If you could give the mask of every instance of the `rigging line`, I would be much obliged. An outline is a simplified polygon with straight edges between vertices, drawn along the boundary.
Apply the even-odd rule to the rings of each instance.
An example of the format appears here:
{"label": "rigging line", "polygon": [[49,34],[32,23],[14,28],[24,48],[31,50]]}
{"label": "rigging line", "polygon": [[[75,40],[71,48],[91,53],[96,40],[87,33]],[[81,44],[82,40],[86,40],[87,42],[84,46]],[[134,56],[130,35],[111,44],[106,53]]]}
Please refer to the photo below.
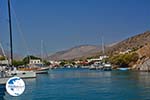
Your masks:
{"label": "rigging line", "polygon": [[21,37],[23,41],[23,43],[25,47],[27,54],[28,55],[30,55],[28,46],[27,45],[26,41],[23,34],[24,34],[21,28],[21,26],[18,19],[16,14],[15,9],[14,10],[12,6],[11,5],[12,9],[12,12],[14,15],[16,22],[17,27]]}
{"label": "rigging line", "polygon": [[[2,7],[2,3],[0,3],[0,18],[2,17],[1,14],[2,15],[1,11]],[[1,23],[1,19],[0,21]]]}
{"label": "rigging line", "polygon": [[[2,5],[2,1],[0,4],[0,11],[1,13]],[[0,15],[1,15],[1,14],[0,13]]]}
{"label": "rigging line", "polygon": [[[7,57],[3,47],[0,41],[0,47],[2,51],[4,58],[4,59],[8,61],[8,57]],[[9,63],[6,64],[9,65]]]}
{"label": "rigging line", "polygon": [[6,57],[6,55],[3,48],[1,43],[0,42],[0,47],[2,51],[3,56]]}

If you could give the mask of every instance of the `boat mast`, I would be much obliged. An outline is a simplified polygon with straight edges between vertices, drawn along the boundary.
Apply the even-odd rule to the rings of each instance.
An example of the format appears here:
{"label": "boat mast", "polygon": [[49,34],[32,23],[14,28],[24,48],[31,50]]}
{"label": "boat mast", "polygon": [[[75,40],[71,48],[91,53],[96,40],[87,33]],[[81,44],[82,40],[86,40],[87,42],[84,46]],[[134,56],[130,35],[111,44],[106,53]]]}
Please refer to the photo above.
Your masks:
{"label": "boat mast", "polygon": [[42,68],[43,66],[43,40],[41,40],[41,56]]}
{"label": "boat mast", "polygon": [[13,50],[12,37],[12,28],[11,17],[11,13],[10,0],[8,0],[8,10],[9,22],[9,26],[10,40],[10,50],[11,54],[10,61],[10,65],[12,68],[13,55]]}
{"label": "boat mast", "polygon": [[102,58],[103,56],[102,60],[103,58],[103,63],[105,63],[105,48],[104,41],[104,37],[102,35],[101,39],[102,45]]}
{"label": "boat mast", "polygon": [[102,54],[104,57],[105,53],[104,42],[104,38],[102,36],[101,40],[102,44]]}

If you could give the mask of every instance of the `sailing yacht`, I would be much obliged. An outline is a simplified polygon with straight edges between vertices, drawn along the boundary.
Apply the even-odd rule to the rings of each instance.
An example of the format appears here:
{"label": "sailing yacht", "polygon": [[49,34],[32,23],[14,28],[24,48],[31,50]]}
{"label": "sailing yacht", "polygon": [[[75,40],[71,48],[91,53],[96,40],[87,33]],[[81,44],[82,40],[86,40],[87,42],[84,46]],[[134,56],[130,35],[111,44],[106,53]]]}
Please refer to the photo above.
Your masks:
{"label": "sailing yacht", "polygon": [[11,51],[10,63],[8,67],[3,69],[0,73],[1,73],[0,82],[0,84],[5,84],[7,80],[11,77],[15,76],[19,77],[23,79],[24,78],[35,78],[36,77],[36,73],[33,71],[20,71],[15,68],[15,66],[14,68],[12,64],[13,58],[13,50],[12,35],[12,30],[11,17],[10,0],[8,0],[8,8],[9,22],[9,26],[10,40],[10,53]]}
{"label": "sailing yacht", "polygon": [[49,66],[45,66],[44,64],[43,57],[43,41],[41,41],[41,59],[31,59],[29,55],[29,67],[21,68],[20,69],[20,70],[27,71],[33,71],[37,73],[35,74],[48,74],[50,67]]}
{"label": "sailing yacht", "polygon": [[43,51],[43,40],[41,40],[41,65],[37,71],[36,69],[36,73],[39,74],[44,74],[49,72],[50,67],[49,66],[45,66],[44,64],[43,57],[44,59],[43,54],[44,56]]}
{"label": "sailing yacht", "polygon": [[23,71],[33,71],[37,74],[48,74],[50,67],[48,66],[44,66],[43,62],[39,59],[30,59],[29,63],[29,67],[21,68],[18,70]]}
{"label": "sailing yacht", "polygon": [[[112,65],[109,63],[105,61],[102,63],[103,69],[105,71],[111,71],[112,69]],[[103,57],[104,59],[108,57],[105,55],[105,51],[103,38],[102,36],[102,52],[103,50],[102,54],[103,52]]]}
{"label": "sailing yacht", "polygon": [[89,68],[91,70],[97,70],[110,71],[112,70],[112,65],[104,60],[105,59],[109,57],[105,55],[105,50],[103,41],[103,37],[101,41],[102,41],[102,56],[99,57],[99,61],[95,62],[94,61],[94,65],[93,63]]}
{"label": "sailing yacht", "polygon": [[9,68],[9,62],[7,58],[1,43],[0,42],[0,47],[2,51],[3,56],[2,56],[4,59],[0,61],[0,77],[6,77],[17,76],[23,78],[32,78],[37,76],[31,71],[18,71],[15,67],[11,68]]}

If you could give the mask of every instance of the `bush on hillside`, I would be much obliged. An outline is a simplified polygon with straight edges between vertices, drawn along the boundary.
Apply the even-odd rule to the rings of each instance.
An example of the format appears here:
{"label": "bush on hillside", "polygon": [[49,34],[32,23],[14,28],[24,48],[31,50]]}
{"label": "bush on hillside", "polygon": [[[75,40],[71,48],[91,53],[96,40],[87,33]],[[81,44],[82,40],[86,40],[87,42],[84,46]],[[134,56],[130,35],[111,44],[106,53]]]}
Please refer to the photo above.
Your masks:
{"label": "bush on hillside", "polygon": [[120,67],[131,67],[128,65],[132,62],[133,63],[134,62],[135,63],[138,59],[138,54],[136,53],[129,53],[125,54],[120,54],[116,56],[114,56],[109,59],[111,63]]}

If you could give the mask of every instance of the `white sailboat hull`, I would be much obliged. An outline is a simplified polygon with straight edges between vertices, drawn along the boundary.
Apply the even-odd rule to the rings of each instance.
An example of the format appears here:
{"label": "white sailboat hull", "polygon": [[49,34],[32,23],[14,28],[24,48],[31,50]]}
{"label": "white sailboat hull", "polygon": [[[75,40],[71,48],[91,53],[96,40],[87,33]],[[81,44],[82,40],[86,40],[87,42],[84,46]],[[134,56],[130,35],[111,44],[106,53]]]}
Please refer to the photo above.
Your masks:
{"label": "white sailboat hull", "polygon": [[23,79],[32,78],[36,78],[36,73],[32,71],[20,71],[16,70],[18,71],[11,71],[7,72],[7,76],[3,77],[0,78],[0,84],[6,84],[7,80],[12,77],[15,76],[19,77]]}
{"label": "white sailboat hull", "polygon": [[27,78],[36,78],[36,73],[33,71],[20,71],[16,70],[18,71],[12,71],[9,73],[13,76],[16,76],[22,78],[22,79]]}
{"label": "white sailboat hull", "polygon": [[48,73],[50,68],[48,67],[43,67],[41,68],[39,69],[41,70],[36,70],[36,74],[43,74]]}

